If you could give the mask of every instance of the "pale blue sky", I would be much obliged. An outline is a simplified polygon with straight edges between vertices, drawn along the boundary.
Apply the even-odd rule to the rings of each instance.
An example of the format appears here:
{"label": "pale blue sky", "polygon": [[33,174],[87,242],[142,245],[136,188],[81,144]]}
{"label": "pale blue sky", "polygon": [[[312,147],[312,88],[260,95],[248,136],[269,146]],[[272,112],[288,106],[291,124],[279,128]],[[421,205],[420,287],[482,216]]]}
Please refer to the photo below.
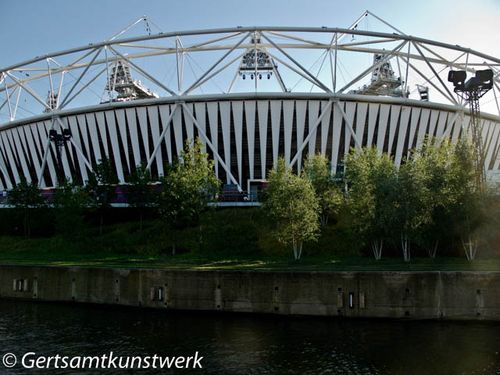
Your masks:
{"label": "pale blue sky", "polygon": [[[321,26],[346,27],[367,8],[409,34],[441,40],[474,48],[500,56],[500,0],[422,0],[418,1],[388,0],[373,1],[361,0],[340,1],[334,0],[292,0],[268,1],[258,0],[246,1],[232,0],[210,1],[194,0],[172,1],[103,0],[91,1],[61,0],[0,0],[0,41],[3,49],[0,55],[0,67],[46,53],[103,40],[142,15],[146,15],[164,31],[218,27],[268,25],[297,26]],[[474,28],[467,32],[462,24],[466,21]]]}

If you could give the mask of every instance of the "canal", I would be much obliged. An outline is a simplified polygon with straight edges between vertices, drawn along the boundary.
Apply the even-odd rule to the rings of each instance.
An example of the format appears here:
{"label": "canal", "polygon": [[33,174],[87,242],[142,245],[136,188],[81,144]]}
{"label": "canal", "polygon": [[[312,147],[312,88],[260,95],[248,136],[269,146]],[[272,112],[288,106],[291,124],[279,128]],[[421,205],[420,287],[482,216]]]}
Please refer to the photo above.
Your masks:
{"label": "canal", "polygon": [[[19,358],[26,352],[34,352],[38,355],[53,356],[57,354],[66,356],[97,355],[112,352],[116,355],[144,356],[157,354],[162,356],[191,355],[197,351],[203,358],[201,362],[203,369],[195,371],[177,370],[173,373],[252,374],[500,374],[500,323],[428,321],[358,320],[354,319],[271,316],[239,314],[193,313],[149,310],[136,308],[116,308],[88,305],[36,303],[2,300],[0,304],[0,357],[9,351]],[[18,366],[8,371],[2,367],[0,373],[15,374],[33,373]],[[68,370],[54,370],[49,373],[67,374]],[[77,373],[96,373],[95,369]],[[139,373],[155,373],[145,369]],[[124,373],[117,369],[115,373]]]}

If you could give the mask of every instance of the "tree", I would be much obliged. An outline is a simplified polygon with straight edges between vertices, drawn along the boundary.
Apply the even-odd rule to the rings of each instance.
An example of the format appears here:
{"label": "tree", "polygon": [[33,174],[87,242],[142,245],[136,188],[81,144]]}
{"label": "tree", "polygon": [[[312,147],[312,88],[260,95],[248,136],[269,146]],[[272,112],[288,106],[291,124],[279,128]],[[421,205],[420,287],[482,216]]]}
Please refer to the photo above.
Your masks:
{"label": "tree", "polygon": [[104,211],[111,206],[111,203],[116,194],[116,185],[118,182],[115,172],[111,164],[107,159],[103,159],[96,166],[91,174],[89,174],[89,179],[86,188],[86,190],[89,195],[92,205],[97,208],[100,217],[99,228],[99,233],[102,234],[104,221]]}
{"label": "tree", "polygon": [[45,201],[41,194],[37,185],[32,182],[28,183],[23,175],[21,177],[21,181],[9,192],[7,201],[9,205],[13,206],[23,217],[23,232],[25,237],[28,238],[31,236],[32,218],[32,211],[42,207],[45,205]]}
{"label": "tree", "polygon": [[139,210],[140,222],[140,229],[142,232],[143,224],[143,217],[145,208],[153,206],[154,200],[154,196],[151,184],[152,181],[150,171],[143,165],[138,165],[132,172],[130,176],[128,189],[127,192],[127,201],[131,207],[135,207]]}
{"label": "tree", "polygon": [[411,255],[411,243],[415,242],[419,239],[423,227],[431,221],[432,208],[431,203],[433,198],[428,188],[428,172],[425,160],[419,153],[416,153],[401,166],[398,173],[393,196],[394,208],[392,229],[398,233],[400,242],[404,261],[410,261]]}
{"label": "tree", "polygon": [[319,205],[319,212],[321,225],[323,226],[328,223],[328,218],[334,216],[338,215],[339,210],[343,202],[343,195],[342,191],[337,185],[330,170],[328,159],[324,156],[320,154],[316,154],[316,155],[308,157],[304,165],[302,176],[310,181],[314,189]]}
{"label": "tree", "polygon": [[393,200],[397,177],[396,169],[393,162],[387,154],[380,154],[376,148],[366,148],[359,150],[353,150],[346,158],[346,172],[345,176],[348,190],[347,197],[349,206],[353,219],[354,230],[370,245],[376,261],[381,259],[384,241],[392,239],[391,227],[395,209]]}
{"label": "tree", "polygon": [[427,249],[428,254],[431,258],[435,258],[439,244],[450,243],[452,240],[453,215],[451,209],[456,198],[454,192],[456,188],[453,183],[453,171],[454,147],[448,139],[438,143],[436,140],[426,139],[421,147],[417,152],[419,157],[427,174],[425,184],[428,195],[429,220],[424,223],[418,241],[423,247]]}
{"label": "tree", "polygon": [[214,170],[214,162],[208,159],[208,154],[202,151],[202,142],[197,138],[194,142],[190,140],[186,141],[184,149],[181,153],[179,160],[171,167],[170,167],[162,180],[162,190],[159,195],[158,204],[159,212],[171,230],[173,237],[172,254],[175,254],[176,248],[176,240],[175,236],[177,227],[185,225],[194,225],[198,223],[201,213],[207,209],[209,203],[215,200],[220,186],[220,182],[215,175]]}
{"label": "tree", "polygon": [[450,209],[454,219],[456,233],[461,239],[463,249],[468,260],[471,261],[475,259],[478,249],[480,240],[479,231],[486,218],[488,195],[488,191],[484,191],[475,184],[475,162],[473,146],[466,140],[461,140],[455,147],[453,161],[451,168],[451,184],[452,204]]}
{"label": "tree", "polygon": [[269,173],[268,184],[263,205],[263,209],[267,214],[274,224],[274,229],[273,233],[277,240],[286,246],[292,246],[295,261],[300,259],[304,242],[313,240],[317,240],[319,232],[319,206],[312,183],[309,180],[296,175],[285,164],[284,160],[280,159],[276,167]]}
{"label": "tree", "polygon": [[56,230],[63,234],[71,236],[80,233],[84,225],[84,211],[91,203],[89,195],[85,188],[69,181],[65,179],[64,183],[58,186],[55,192],[54,202],[54,206],[56,210]]}

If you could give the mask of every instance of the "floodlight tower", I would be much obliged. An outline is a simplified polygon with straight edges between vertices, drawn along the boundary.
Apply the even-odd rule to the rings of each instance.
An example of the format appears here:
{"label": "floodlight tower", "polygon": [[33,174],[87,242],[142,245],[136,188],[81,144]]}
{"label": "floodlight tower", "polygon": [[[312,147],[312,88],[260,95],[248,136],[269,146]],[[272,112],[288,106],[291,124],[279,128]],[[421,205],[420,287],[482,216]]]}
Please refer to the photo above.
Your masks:
{"label": "floodlight tower", "polygon": [[122,102],[139,99],[145,99],[158,98],[159,96],[146,87],[139,81],[132,78],[129,64],[124,60],[117,60],[114,66],[112,67],[109,79],[106,85],[105,90],[109,92],[115,91],[118,94],[116,98],[110,101]]}
{"label": "floodlight tower", "polygon": [[448,81],[454,83],[454,92],[460,95],[463,99],[469,103],[470,113],[470,121],[472,140],[474,148],[476,169],[476,186],[481,190],[484,188],[486,180],[485,171],[485,157],[482,136],[482,125],[480,117],[480,108],[479,99],[487,93],[493,86],[493,71],[490,69],[476,71],[475,76],[466,81],[467,71],[455,71],[451,70],[448,75]]}
{"label": "floodlight tower", "polygon": [[274,72],[274,75],[283,91],[287,91],[282,78],[278,70],[278,66],[264,47],[260,46],[261,42],[261,34],[258,32],[254,32],[251,39],[251,43],[255,47],[248,48],[242,58],[239,67],[239,75],[244,79],[249,76],[251,80],[255,80],[255,88],[257,91],[257,79],[261,79],[266,76],[269,81]]}
{"label": "floodlight tower", "polygon": [[62,162],[62,152],[67,142],[69,142],[72,136],[70,129],[62,129],[61,133],[58,133],[56,129],[51,129],[49,132],[49,138],[51,142],[53,142],[56,147],[57,163],[57,168],[56,172],[58,180],[59,186],[65,183],[66,177],[64,173]]}

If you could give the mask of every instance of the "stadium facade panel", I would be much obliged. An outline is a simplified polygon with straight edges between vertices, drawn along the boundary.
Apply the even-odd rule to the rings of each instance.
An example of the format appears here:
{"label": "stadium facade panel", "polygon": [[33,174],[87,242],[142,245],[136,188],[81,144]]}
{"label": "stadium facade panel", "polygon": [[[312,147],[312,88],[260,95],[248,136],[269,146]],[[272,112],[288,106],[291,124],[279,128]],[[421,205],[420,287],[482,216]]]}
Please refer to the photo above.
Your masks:
{"label": "stadium facade panel", "polygon": [[[156,180],[165,173],[165,164],[171,164],[178,156],[186,140],[199,137],[209,155],[215,162],[215,172],[224,184],[240,191],[250,191],[252,183],[265,180],[268,172],[281,156],[296,171],[300,171],[306,156],[320,152],[330,160],[333,173],[342,169],[342,160],[351,147],[372,146],[391,155],[398,166],[411,149],[420,146],[427,136],[456,141],[467,133],[470,118],[453,106],[406,99],[359,95],[328,96],[319,94],[301,95],[285,93],[269,95],[263,94],[193,96],[171,100],[167,98],[140,100],[102,105],[58,112],[57,118],[63,128],[70,129],[72,137],[63,147],[61,157],[62,170],[67,179],[83,184],[87,181],[92,166],[104,159],[109,160],[115,169],[120,184],[126,184],[131,171],[139,165],[150,165],[152,176]],[[0,130],[0,188],[7,191],[20,182],[22,176],[46,188],[55,187],[58,181],[57,172],[58,160],[56,146],[48,139],[54,116],[48,114],[11,123]],[[497,175],[500,167],[500,123],[497,116],[482,115],[482,133],[486,157],[485,165],[488,175]]]}

